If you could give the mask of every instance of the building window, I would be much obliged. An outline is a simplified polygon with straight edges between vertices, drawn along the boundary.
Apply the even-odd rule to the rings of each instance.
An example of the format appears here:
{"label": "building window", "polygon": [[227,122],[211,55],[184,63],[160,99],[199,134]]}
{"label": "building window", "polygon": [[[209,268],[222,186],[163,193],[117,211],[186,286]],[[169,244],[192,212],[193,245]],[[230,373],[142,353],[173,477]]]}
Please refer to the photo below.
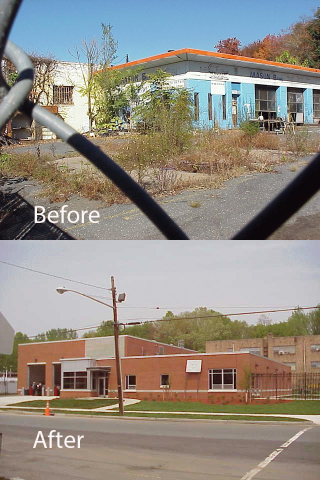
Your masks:
{"label": "building window", "polygon": [[170,384],[170,376],[167,374],[161,374],[160,383],[160,388],[169,388]]}
{"label": "building window", "polygon": [[209,369],[209,390],[236,390],[236,369]]}
{"label": "building window", "polygon": [[223,120],[226,120],[226,95],[222,95],[222,116]]}
{"label": "building window", "polygon": [[163,346],[159,346],[159,350],[158,354],[161,355],[165,354],[164,353],[164,347]]}
{"label": "building window", "polygon": [[251,353],[258,355],[261,355],[261,349],[257,347],[242,347],[244,348],[240,348],[240,352],[244,352]]}
{"label": "building window", "polygon": [[208,119],[211,120],[213,119],[212,110],[212,94],[210,93],[208,93]]}
{"label": "building window", "polygon": [[314,118],[320,118],[320,90],[314,90],[313,93],[313,114]]}
{"label": "building window", "polygon": [[74,87],[72,86],[58,86],[54,85],[53,88],[53,103],[55,104],[59,104],[72,105],[73,103],[73,91]]}
{"label": "building window", "polygon": [[125,389],[128,390],[136,390],[136,376],[134,375],[127,375],[125,378]]}
{"label": "building window", "polygon": [[63,375],[63,389],[87,389],[87,372],[83,371],[85,372],[64,372]]}
{"label": "building window", "polygon": [[259,85],[256,85],[255,92],[255,110],[257,115],[260,115],[260,111],[264,119],[271,119],[276,117],[276,88]]}
{"label": "building window", "polygon": [[294,371],[296,370],[296,363],[292,362],[283,362],[283,364],[288,366],[291,367],[291,370]]}
{"label": "building window", "polygon": [[296,352],[296,347],[294,346],[275,346],[273,349],[273,353],[276,355],[280,355],[289,354],[289,355],[297,353]]}
{"label": "building window", "polygon": [[194,117],[195,121],[199,121],[199,93],[194,93]]}
{"label": "building window", "polygon": [[320,370],[320,361],[312,361],[311,364],[311,368],[319,368]]}
{"label": "building window", "polygon": [[320,344],[312,344],[314,345],[310,345],[310,349],[311,351],[320,352]]}
{"label": "building window", "polygon": [[288,112],[292,117],[293,121],[296,121],[297,115],[298,113],[303,114],[304,105],[303,96],[303,89],[292,88],[288,88],[287,92]]}

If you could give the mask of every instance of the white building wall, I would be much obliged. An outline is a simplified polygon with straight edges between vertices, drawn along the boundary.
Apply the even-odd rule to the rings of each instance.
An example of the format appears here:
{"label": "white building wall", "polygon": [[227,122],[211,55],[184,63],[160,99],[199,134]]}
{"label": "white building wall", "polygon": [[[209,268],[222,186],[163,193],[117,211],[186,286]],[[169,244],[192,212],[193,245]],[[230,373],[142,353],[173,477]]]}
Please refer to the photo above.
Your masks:
{"label": "white building wall", "polygon": [[61,86],[73,86],[73,105],[58,105],[58,112],[65,121],[69,125],[81,133],[88,132],[89,128],[88,107],[88,103],[87,96],[82,93],[81,89],[85,88],[84,75],[87,76],[87,69],[86,64],[82,64],[73,62],[59,62],[58,68],[54,78],[54,85]]}

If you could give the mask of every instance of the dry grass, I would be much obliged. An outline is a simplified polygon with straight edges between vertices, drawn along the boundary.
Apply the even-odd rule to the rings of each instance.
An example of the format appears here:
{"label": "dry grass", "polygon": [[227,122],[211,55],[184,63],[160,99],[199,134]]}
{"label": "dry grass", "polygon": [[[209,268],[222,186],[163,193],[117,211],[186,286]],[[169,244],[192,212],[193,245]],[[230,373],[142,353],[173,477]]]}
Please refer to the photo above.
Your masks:
{"label": "dry grass", "polygon": [[[319,137],[315,134],[310,134],[304,129],[293,134],[277,135],[262,132],[252,137],[246,136],[240,130],[222,131],[197,131],[190,146],[184,148],[168,145],[165,137],[159,133],[144,135],[131,135],[125,138],[117,137],[97,139],[95,143],[118,162],[137,182],[153,195],[165,195],[189,188],[219,188],[226,180],[251,172],[271,172],[276,164],[295,161],[299,156],[313,153],[319,150]],[[53,202],[66,201],[74,194],[94,200],[102,200],[108,204],[121,203],[127,200],[123,193],[93,167],[82,166],[79,170],[73,171],[57,166],[52,156],[39,156],[35,154],[15,154],[13,148],[10,155],[4,154],[0,156],[0,176],[33,178],[44,184],[43,194]]]}

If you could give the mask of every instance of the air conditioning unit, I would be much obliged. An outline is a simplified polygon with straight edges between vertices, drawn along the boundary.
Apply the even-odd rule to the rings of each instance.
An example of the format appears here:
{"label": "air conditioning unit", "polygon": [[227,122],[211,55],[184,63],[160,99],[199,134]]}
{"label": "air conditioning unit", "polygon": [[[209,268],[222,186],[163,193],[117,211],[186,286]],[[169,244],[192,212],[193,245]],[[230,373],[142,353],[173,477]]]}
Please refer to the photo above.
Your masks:
{"label": "air conditioning unit", "polygon": [[281,355],[286,354],[284,353],[286,352],[282,351],[277,352],[280,354],[278,355]]}

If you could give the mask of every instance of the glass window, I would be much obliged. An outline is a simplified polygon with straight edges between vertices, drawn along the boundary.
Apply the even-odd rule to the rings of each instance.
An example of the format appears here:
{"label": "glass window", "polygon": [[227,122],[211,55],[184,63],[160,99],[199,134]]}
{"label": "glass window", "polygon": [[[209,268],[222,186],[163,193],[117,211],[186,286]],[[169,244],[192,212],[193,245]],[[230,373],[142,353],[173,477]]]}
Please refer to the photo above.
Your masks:
{"label": "glass window", "polygon": [[260,355],[261,355],[261,349],[258,347],[242,347],[244,348],[240,348],[240,352],[246,352],[255,354]]}
{"label": "glass window", "polygon": [[290,88],[289,87],[287,92],[288,112],[291,113],[303,113],[303,107],[304,103],[303,98],[303,89]]}
{"label": "glass window", "polygon": [[87,372],[85,371],[83,372],[64,372],[63,377],[63,389],[87,389]]}
{"label": "glass window", "polygon": [[275,346],[273,349],[273,353],[276,355],[293,354],[297,353],[296,352],[296,347],[294,346]]}
{"label": "glass window", "polygon": [[170,386],[170,376],[167,374],[161,374],[160,384],[160,388],[166,388]]}
{"label": "glass window", "polygon": [[319,368],[320,370],[320,361],[315,361],[311,362],[311,368]]}
{"label": "glass window", "polygon": [[125,378],[125,389],[128,390],[136,390],[136,376],[134,375],[127,375]]}
{"label": "glass window", "polygon": [[312,351],[316,351],[320,352],[320,344],[314,344],[310,346],[310,350]]}
{"label": "glass window", "polygon": [[209,369],[209,390],[232,390],[236,389],[236,369]]}
{"label": "glass window", "polygon": [[313,93],[313,112],[314,118],[320,118],[320,90],[314,90]]}
{"label": "glass window", "polygon": [[264,113],[264,118],[271,118],[275,116],[276,112],[276,87],[272,87],[260,85],[256,85],[255,90],[255,106],[256,114],[259,114],[259,112]]}

